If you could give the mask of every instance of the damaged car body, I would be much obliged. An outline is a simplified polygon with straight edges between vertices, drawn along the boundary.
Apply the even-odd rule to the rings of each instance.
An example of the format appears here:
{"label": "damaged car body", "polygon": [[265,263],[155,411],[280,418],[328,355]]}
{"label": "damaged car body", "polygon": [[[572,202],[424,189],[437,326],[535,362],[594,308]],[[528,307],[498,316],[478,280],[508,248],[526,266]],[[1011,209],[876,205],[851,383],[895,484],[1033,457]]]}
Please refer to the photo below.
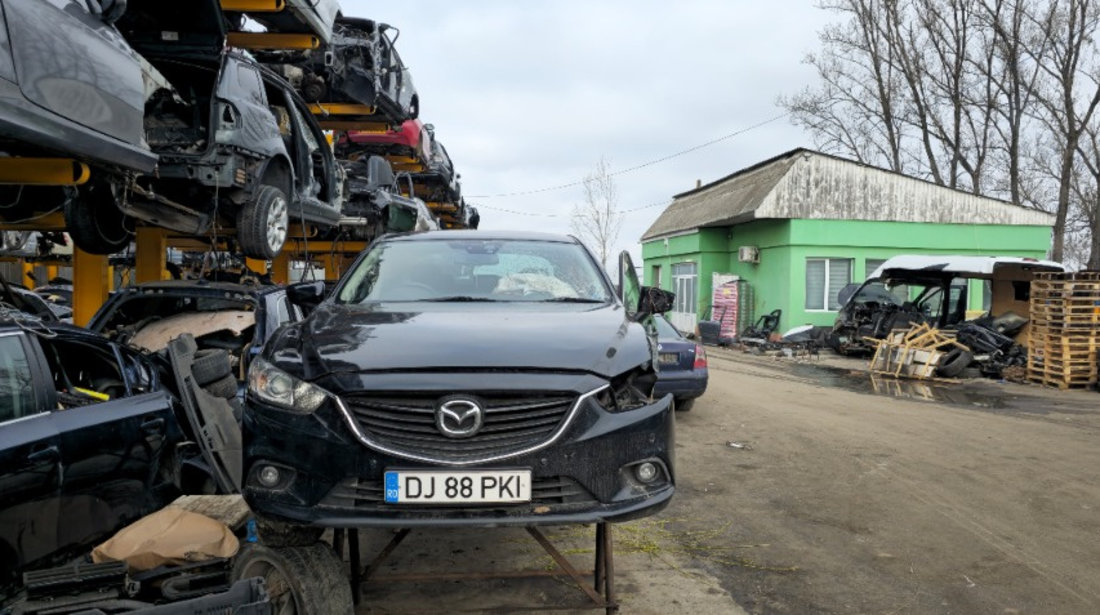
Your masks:
{"label": "damaged car body", "polygon": [[269,520],[316,527],[494,526],[622,521],[654,513],[666,506],[675,491],[672,396],[653,398],[658,358],[650,317],[671,308],[671,292],[640,287],[624,253],[621,299],[593,256],[575,238],[544,234],[442,231],[382,238],[358,259],[331,295],[301,323],[281,328],[251,365],[243,425],[245,441],[245,498],[254,512]]}
{"label": "damaged car body", "polygon": [[350,226],[341,230],[357,240],[369,241],[386,233],[439,230],[438,223],[423,201],[417,198],[404,196],[399,189],[397,180],[388,161],[380,156],[371,156],[365,159],[341,161],[347,177],[345,184],[346,192],[344,211],[349,218],[363,222],[357,226]]}
{"label": "damaged car body", "polygon": [[297,88],[306,101],[320,104],[323,112],[325,104],[358,104],[370,107],[361,119],[372,120],[382,118],[390,125],[399,126],[407,120],[417,118],[419,114],[419,98],[410,73],[398,54],[395,45],[400,32],[390,25],[360,18],[336,17],[331,41],[319,49],[302,52],[267,52],[259,55],[266,64],[280,67],[282,75]]}
{"label": "damaged car body", "polygon": [[[1063,266],[1056,262],[1014,257],[943,256],[903,255],[888,259],[861,285],[851,285],[840,291],[841,308],[828,339],[829,345],[842,354],[865,353],[874,350],[874,340],[885,338],[891,331],[925,323],[937,329],[957,330],[960,343],[976,343],[972,357],[994,360],[992,367],[1020,364],[1027,357],[1012,344],[1027,345],[1030,283],[1036,272],[1063,271]],[[981,288],[984,292],[986,316],[971,320],[967,315],[972,287]],[[957,365],[966,361],[952,361]]]}
{"label": "damaged car body", "polygon": [[251,358],[259,353],[265,342],[278,327],[301,319],[304,315],[302,307],[292,301],[293,292],[282,286],[238,283],[178,280],[153,282],[127,287],[113,293],[87,325],[90,330],[150,352],[165,350],[170,341],[184,333],[191,333],[199,349],[218,349],[228,351],[234,379],[243,380]]}
{"label": "damaged car body", "polygon": [[[103,206],[70,211],[70,219],[82,214],[86,222],[70,229],[77,244],[90,253],[114,253],[129,244],[133,234],[129,216],[186,234],[204,234],[221,226],[237,229],[237,242],[245,255],[269,260],[282,248],[291,221],[329,227],[340,223],[340,172],[325,137],[306,105],[287,82],[246,55],[224,48],[225,24],[216,0],[170,3],[133,0],[117,25],[132,46],[146,57],[158,76],[146,86],[149,91],[145,107],[144,137],[160,160],[155,174],[141,175],[128,186],[125,196]],[[162,24],[172,24],[175,30],[166,30]]]}
{"label": "damaged car body", "polygon": [[0,491],[0,601],[12,592],[22,571],[57,564],[77,556],[127,524],[170,503],[179,493],[236,492],[240,474],[240,434],[227,400],[208,395],[190,374],[195,360],[194,341],[185,336],[157,355],[147,354],[79,328],[7,315],[0,323]]}
{"label": "damaged car body", "polygon": [[[43,2],[39,0],[3,0],[0,4],[0,153],[8,157],[29,157],[28,166],[0,187],[0,218],[11,223],[31,218],[36,212],[55,211],[74,202],[82,203],[77,212],[114,200],[121,186],[135,174],[153,172],[158,158],[146,145],[142,126],[148,68],[112,25],[118,11],[102,11],[98,0]],[[79,224],[82,220],[79,213],[66,221]],[[37,179],[19,184],[21,178],[34,175]],[[43,171],[48,171],[49,181],[42,182]]]}

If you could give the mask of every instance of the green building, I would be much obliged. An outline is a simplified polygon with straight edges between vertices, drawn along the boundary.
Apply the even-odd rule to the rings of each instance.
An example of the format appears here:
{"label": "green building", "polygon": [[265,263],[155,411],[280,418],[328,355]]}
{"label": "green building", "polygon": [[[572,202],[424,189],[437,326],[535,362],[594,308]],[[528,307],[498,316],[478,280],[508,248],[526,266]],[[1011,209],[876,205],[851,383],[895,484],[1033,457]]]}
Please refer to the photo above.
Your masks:
{"label": "green building", "polygon": [[[1046,258],[1051,242],[1052,215],[807,149],[798,148],[677,196],[641,238],[644,282],[677,293],[677,301],[670,317],[678,328],[689,331],[710,310],[713,285],[735,280],[740,292],[740,323],[781,308],[780,330],[804,324],[832,325],[838,308],[837,293],[847,284],[861,281],[887,258],[901,254],[944,254]],[[971,289],[971,306],[980,309],[983,299],[980,286]]]}

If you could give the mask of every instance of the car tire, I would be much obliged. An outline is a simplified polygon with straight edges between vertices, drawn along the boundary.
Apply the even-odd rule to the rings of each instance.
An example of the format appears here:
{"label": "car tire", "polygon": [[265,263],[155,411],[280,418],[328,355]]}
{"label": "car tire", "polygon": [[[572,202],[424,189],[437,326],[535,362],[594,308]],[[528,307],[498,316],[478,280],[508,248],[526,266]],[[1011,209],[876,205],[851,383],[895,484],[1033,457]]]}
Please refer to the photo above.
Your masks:
{"label": "car tire", "polygon": [[281,250],[286,240],[289,223],[289,205],[287,197],[281,189],[268,185],[262,185],[256,190],[251,199],[242,206],[238,216],[237,231],[241,250],[246,257],[268,260],[275,258]]}
{"label": "car tire", "polygon": [[196,352],[191,366],[191,370],[196,382],[201,386],[205,386],[228,375],[232,375],[232,368],[227,351],[219,349],[203,349]]}
{"label": "car tire", "polygon": [[256,543],[244,543],[234,559],[231,576],[233,581],[255,577],[263,578],[270,597],[274,612],[298,615],[351,615],[354,608],[348,575],[343,563],[326,543],[315,543],[308,546],[276,548]]}
{"label": "car tire", "polygon": [[229,374],[203,386],[206,391],[213,396],[225,399],[231,399],[236,397],[238,392],[238,382],[234,375]]}
{"label": "car tire", "polygon": [[694,404],[695,400],[696,399],[692,398],[687,399],[675,399],[675,411],[680,412],[686,412],[691,410]]}
{"label": "car tire", "polygon": [[973,361],[973,354],[966,350],[959,348],[954,348],[943,356],[936,371],[939,376],[947,378],[953,378],[959,376]]}
{"label": "car tire", "polygon": [[87,189],[80,191],[79,196],[66,199],[63,206],[63,215],[70,237],[77,248],[91,254],[105,255],[114,254],[127,248],[135,235],[127,225],[127,216],[119,209],[113,189],[109,183],[100,181],[91,183]]}
{"label": "car tire", "polygon": [[312,545],[318,541],[323,533],[324,528],[283,522],[256,515],[256,522],[261,542],[272,547],[291,547]]}

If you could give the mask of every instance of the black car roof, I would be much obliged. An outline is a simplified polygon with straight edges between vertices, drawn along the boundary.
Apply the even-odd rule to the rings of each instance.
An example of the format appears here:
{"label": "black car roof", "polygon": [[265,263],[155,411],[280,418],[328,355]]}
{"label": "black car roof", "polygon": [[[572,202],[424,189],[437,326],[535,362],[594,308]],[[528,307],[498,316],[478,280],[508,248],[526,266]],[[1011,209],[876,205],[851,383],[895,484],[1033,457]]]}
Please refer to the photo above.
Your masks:
{"label": "black car roof", "polygon": [[385,236],[384,241],[426,241],[463,239],[496,240],[545,241],[567,243],[579,243],[577,239],[570,235],[524,231],[458,230],[441,230],[407,234]]}

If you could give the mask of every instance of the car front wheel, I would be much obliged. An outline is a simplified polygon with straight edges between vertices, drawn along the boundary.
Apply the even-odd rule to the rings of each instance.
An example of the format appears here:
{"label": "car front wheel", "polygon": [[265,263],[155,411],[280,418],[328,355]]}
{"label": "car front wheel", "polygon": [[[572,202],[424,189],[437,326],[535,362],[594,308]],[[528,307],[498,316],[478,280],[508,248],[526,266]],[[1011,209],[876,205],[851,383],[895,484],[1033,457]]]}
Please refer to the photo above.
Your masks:
{"label": "car front wheel", "polygon": [[317,542],[309,546],[274,548],[256,543],[245,543],[234,559],[232,577],[234,581],[247,578],[260,577],[264,579],[275,613],[291,615],[350,615],[353,611],[351,588],[342,562],[327,544]]}
{"label": "car front wheel", "polygon": [[242,207],[238,217],[238,238],[242,252],[248,257],[266,260],[274,258],[282,249],[288,235],[289,215],[288,200],[284,192],[277,187],[265,185],[259,187],[249,201]]}

